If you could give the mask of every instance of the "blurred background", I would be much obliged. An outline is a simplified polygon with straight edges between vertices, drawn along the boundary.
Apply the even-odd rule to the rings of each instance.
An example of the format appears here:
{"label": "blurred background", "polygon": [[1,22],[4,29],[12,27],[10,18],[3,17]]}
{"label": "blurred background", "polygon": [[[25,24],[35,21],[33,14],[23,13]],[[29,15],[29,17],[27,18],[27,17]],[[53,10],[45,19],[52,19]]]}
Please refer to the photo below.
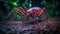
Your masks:
{"label": "blurred background", "polygon": [[[49,15],[51,18],[56,17],[60,17],[60,16],[59,12],[60,14],[59,6],[60,6],[59,2],[60,4],[59,0],[0,0],[0,21],[3,20],[8,20],[12,19],[13,13],[15,13],[15,11],[13,11],[12,15],[11,15],[7,18],[4,19],[4,17],[6,17],[9,12],[15,7],[28,7],[29,8],[37,6],[38,7],[42,7],[42,6],[46,8],[49,14]],[[16,19],[19,19],[18,15],[17,14]]]}
{"label": "blurred background", "polygon": [[[12,12],[11,15],[8,16],[7,18],[5,18],[11,12],[12,9],[14,9],[16,7],[16,8],[23,7],[24,8],[24,7],[27,7],[28,9],[32,7],[39,7],[42,8],[42,7],[45,7],[47,9],[49,16],[56,21],[56,23],[58,23],[58,26],[57,29],[54,31],[53,32],[43,32],[48,34],[53,34],[54,33],[54,34],[59,34],[60,33],[60,7],[59,6],[60,6],[60,3],[59,0],[0,0],[0,21],[8,21],[14,18],[14,17],[13,17],[16,12],[16,10],[13,10]],[[9,24],[7,25],[5,23],[7,23],[7,22],[2,22],[0,23],[0,33],[5,34],[5,32],[10,32],[10,34],[13,34],[14,33],[14,34],[17,34],[15,33],[16,31],[13,32],[13,33],[12,32],[13,30],[16,27],[16,29],[15,30],[19,31],[17,30],[17,28],[19,29],[18,27],[23,27],[20,25],[20,22],[18,22],[19,26],[16,24],[17,22],[15,21],[15,22],[12,21],[12,22],[8,22]],[[16,17],[16,20],[19,20],[20,21],[20,20],[23,20],[24,17],[20,15],[16,15],[15,17]],[[7,28],[7,26],[8,26],[8,27],[11,26],[12,29],[12,31],[9,31],[10,29]],[[9,25],[10,23],[12,23],[12,25]],[[29,19],[32,20],[32,19]],[[13,25],[13,24],[15,24]],[[34,30],[33,31],[34,32]],[[5,31],[3,32],[3,31]],[[27,33],[28,33],[29,31]],[[43,16],[42,17],[43,17]],[[28,24],[29,25],[29,24]],[[9,25],[9,26],[8,25]],[[16,26],[17,25],[17,26]],[[48,27],[49,28],[49,27]],[[30,31],[31,32],[31,31]],[[23,32],[22,33],[23,33]]]}

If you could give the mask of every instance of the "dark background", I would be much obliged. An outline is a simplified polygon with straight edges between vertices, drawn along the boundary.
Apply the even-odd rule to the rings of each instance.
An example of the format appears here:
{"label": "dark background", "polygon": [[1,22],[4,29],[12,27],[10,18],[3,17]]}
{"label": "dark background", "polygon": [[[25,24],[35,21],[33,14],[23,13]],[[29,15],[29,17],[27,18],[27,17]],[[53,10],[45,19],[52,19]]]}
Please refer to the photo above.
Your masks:
{"label": "dark background", "polygon": [[[53,18],[54,17],[60,17],[60,13],[59,15],[60,11],[60,7],[59,9],[60,4],[59,0],[0,0],[0,20],[5,20],[1,18],[3,18],[6,17],[9,12],[15,7],[20,7],[20,6],[24,7],[25,6],[29,8],[30,1],[33,1],[31,2],[32,6],[30,7],[35,7],[36,6],[41,7],[45,7],[47,10],[49,14],[49,16]],[[13,4],[16,3],[18,5]]]}

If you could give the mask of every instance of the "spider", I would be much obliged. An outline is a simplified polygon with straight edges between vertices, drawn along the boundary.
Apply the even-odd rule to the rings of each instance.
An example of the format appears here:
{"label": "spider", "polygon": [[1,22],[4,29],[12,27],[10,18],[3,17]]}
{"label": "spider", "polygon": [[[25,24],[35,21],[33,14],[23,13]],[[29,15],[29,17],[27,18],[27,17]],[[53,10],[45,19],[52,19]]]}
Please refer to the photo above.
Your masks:
{"label": "spider", "polygon": [[[22,10],[19,10],[18,8],[15,8],[15,10],[20,11],[18,12],[19,15],[19,12],[27,19],[31,16],[34,18],[34,23],[36,23],[41,32],[40,26],[38,24],[36,17],[38,17],[41,16],[42,14],[44,14],[44,19],[47,22],[48,26],[50,26],[51,29],[53,29],[54,28],[54,25],[53,26],[49,23],[49,21],[47,21],[47,17],[49,17],[48,12],[47,12],[45,7],[42,8],[40,11],[38,7],[33,8],[35,7],[32,8],[26,11],[25,11],[22,9]],[[23,12],[22,11],[23,10]],[[24,12],[26,12],[24,13]]]}

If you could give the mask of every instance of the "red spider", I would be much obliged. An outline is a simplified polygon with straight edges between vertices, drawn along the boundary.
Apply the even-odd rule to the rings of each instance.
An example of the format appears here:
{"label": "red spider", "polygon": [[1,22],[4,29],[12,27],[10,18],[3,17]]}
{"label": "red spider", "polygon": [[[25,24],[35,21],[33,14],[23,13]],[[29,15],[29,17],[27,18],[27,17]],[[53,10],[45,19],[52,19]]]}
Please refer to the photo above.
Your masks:
{"label": "red spider", "polygon": [[[42,10],[37,11],[39,10],[33,10],[31,15],[30,13],[26,12],[28,13],[24,13],[19,10],[20,9],[14,8],[17,10],[21,13],[22,13],[22,15],[26,18],[28,18],[32,15],[32,16],[34,19],[38,27],[39,30],[40,28],[40,32],[41,31],[40,27],[37,22],[36,20],[36,16],[37,17],[43,14],[44,12],[45,14],[44,13],[44,17],[45,19],[43,20],[46,20],[47,24],[48,22],[48,27],[49,25],[52,30],[54,26],[50,25],[48,21],[47,20],[47,15],[49,18],[49,16],[45,8],[43,6]],[[46,12],[47,13],[45,13],[45,12]]]}

